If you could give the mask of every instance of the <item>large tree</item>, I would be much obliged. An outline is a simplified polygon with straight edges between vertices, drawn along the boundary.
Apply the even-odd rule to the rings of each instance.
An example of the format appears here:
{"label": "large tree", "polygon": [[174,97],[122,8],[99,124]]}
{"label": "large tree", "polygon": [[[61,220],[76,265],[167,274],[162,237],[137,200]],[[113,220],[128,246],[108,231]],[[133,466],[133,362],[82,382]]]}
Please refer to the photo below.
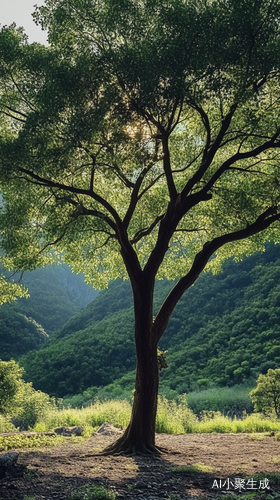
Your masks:
{"label": "large tree", "polygon": [[[131,281],[134,299],[137,364],[134,400],[130,424],[121,438],[107,452],[155,452],[155,425],[158,384],[157,346],[177,302],[206,267],[216,270],[228,255],[239,257],[263,247],[265,239],[277,239],[279,234],[280,60],[280,0],[46,0],[46,5],[38,9],[35,17],[49,32],[49,47],[28,44],[21,32],[12,27],[2,29],[0,40],[1,62],[1,105],[0,179],[4,202],[0,216],[1,242],[5,266],[21,269],[33,268],[56,256],[48,251],[55,247],[75,271],[82,271],[94,286],[105,286],[109,279],[128,276]],[[155,278],[179,278],[158,311],[152,311]]]}

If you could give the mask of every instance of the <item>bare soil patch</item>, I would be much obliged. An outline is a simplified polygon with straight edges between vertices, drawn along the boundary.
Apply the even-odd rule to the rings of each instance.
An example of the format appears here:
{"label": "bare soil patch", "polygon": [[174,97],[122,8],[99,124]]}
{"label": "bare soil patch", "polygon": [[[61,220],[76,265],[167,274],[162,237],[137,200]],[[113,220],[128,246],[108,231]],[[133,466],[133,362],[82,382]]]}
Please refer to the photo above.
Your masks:
{"label": "bare soil patch", "polygon": [[[23,500],[26,496],[36,500],[70,500],[71,492],[84,485],[101,485],[116,493],[116,500],[158,500],[162,499],[185,500],[191,497],[213,497],[227,493],[239,494],[231,485],[228,491],[226,482],[228,478],[233,484],[236,477],[247,479],[258,472],[264,479],[268,473],[279,473],[280,455],[280,442],[273,436],[266,436],[264,440],[252,440],[250,434],[194,434],[174,435],[158,434],[156,444],[169,450],[169,453],[156,457],[135,456],[131,457],[117,456],[98,456],[97,453],[114,441],[113,437],[100,436],[96,435],[87,440],[79,443],[67,442],[57,447],[40,449],[29,449],[21,450],[17,466],[11,469],[11,473],[0,481],[0,500]],[[188,466],[193,464],[202,464],[212,467],[212,472],[175,472],[170,469],[179,466]],[[264,489],[261,497],[280,493],[280,486],[270,481],[270,490]],[[225,485],[221,488],[212,488],[215,480],[220,483]],[[241,493],[248,494],[257,491],[247,487]]]}

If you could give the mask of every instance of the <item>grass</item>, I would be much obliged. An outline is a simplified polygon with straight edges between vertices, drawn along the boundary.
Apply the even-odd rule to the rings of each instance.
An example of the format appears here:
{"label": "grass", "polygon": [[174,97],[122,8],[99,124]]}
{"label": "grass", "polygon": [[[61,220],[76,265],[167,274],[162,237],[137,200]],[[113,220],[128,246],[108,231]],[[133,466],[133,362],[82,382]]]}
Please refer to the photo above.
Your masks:
{"label": "grass", "polygon": [[110,492],[106,490],[101,486],[93,486],[87,485],[82,487],[71,493],[71,495],[70,499],[73,500],[115,500],[116,496],[113,492]]}
{"label": "grass", "polygon": [[198,414],[204,411],[219,411],[224,414],[230,414],[245,411],[250,414],[253,410],[253,405],[248,393],[253,388],[251,387],[237,385],[232,387],[215,387],[199,391],[190,392],[187,397],[188,404],[194,413]]}
{"label": "grass", "polygon": [[185,465],[173,467],[170,468],[170,471],[176,473],[187,473],[189,474],[201,472],[212,472],[213,470],[214,469],[210,466],[205,465],[201,463],[196,463],[198,464]]}
{"label": "grass", "polygon": [[256,433],[252,434],[251,433],[250,438],[251,440],[264,441],[267,437],[267,435],[263,434],[254,434]]}
{"label": "grass", "polygon": [[[264,479],[267,479],[269,482],[269,486],[271,489],[271,485],[275,485],[279,486],[280,484],[280,472],[267,472],[263,473],[257,473],[251,476],[249,476],[245,479],[253,479],[253,480],[258,482],[260,481],[264,481]],[[279,498],[280,500],[280,496],[279,494]]]}
{"label": "grass", "polygon": [[[265,417],[259,414],[248,415],[244,413],[242,420],[232,419],[221,414],[221,412],[207,411],[202,412],[199,420],[188,406],[186,394],[179,397],[177,401],[169,401],[164,396],[159,396],[156,424],[156,432],[169,434],[192,433],[250,433],[253,440],[264,440],[267,436],[263,433],[269,433],[273,431],[275,435],[273,439],[280,440],[280,421],[272,417]],[[33,431],[48,431],[60,426],[84,426],[84,438],[90,436],[102,423],[107,422],[113,425],[125,428],[129,423],[131,412],[131,404],[126,400],[111,400],[109,401],[96,401],[93,405],[80,409],[50,407],[45,417],[34,426]],[[53,437],[49,436],[37,436],[30,438],[20,435],[8,437],[0,436],[0,452],[14,448],[31,447],[41,447],[59,444],[68,439],[79,441],[83,438],[76,437],[68,438],[60,436]],[[16,431],[9,419],[0,416],[0,432]]]}
{"label": "grass", "polygon": [[46,431],[61,426],[84,426],[85,428],[86,434],[90,435],[93,429],[98,427],[106,421],[112,425],[120,425],[125,428],[129,422],[131,410],[131,406],[128,401],[112,400],[103,402],[97,401],[94,404],[82,409],[64,408],[65,409],[51,408],[43,421],[39,421],[33,429],[37,431]]}
{"label": "grass", "polygon": [[26,437],[20,434],[15,436],[4,437],[0,436],[0,452],[19,448],[38,448],[49,446],[57,446],[66,441],[67,440],[75,441],[80,438],[74,437],[66,438],[62,436],[43,436],[37,435],[39,436]]}
{"label": "grass", "polygon": [[212,432],[221,433],[262,433],[280,430],[280,422],[272,418],[265,417],[260,414],[244,415],[242,420],[237,420],[235,417],[233,420],[228,417],[223,416],[220,412],[206,412],[202,417],[201,421],[196,423],[192,428],[192,432],[203,433],[214,433]]}

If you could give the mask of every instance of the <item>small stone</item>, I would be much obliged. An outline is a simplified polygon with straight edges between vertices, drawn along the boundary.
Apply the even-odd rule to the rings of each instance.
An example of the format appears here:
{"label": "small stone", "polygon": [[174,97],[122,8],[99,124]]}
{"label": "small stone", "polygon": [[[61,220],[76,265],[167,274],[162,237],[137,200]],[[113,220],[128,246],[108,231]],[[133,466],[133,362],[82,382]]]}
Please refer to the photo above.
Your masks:
{"label": "small stone", "polygon": [[107,435],[122,434],[122,431],[106,422],[99,427],[99,428],[95,434]]}
{"label": "small stone", "polygon": [[18,452],[9,452],[0,456],[0,479],[5,477],[6,473],[10,467],[14,466],[16,464],[19,454]]}
{"label": "small stone", "polygon": [[81,436],[82,435],[84,431],[84,427],[82,426],[75,426],[71,427],[64,426],[54,429],[54,432],[59,435],[68,436],[74,435],[79,436]]}

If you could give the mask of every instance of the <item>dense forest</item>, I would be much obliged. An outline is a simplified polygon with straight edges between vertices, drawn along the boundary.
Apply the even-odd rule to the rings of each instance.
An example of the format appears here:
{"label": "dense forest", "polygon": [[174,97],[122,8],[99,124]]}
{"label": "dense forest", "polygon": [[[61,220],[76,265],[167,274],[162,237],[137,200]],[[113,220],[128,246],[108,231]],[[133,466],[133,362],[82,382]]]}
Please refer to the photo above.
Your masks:
{"label": "dense forest", "polygon": [[24,273],[22,280],[28,289],[29,298],[23,298],[11,303],[3,304],[0,309],[0,343],[1,349],[0,359],[5,360],[17,357],[39,347],[58,329],[74,314],[78,312],[98,294],[91,286],[85,284],[83,276],[72,273],[69,267],[65,265],[54,265]]}
{"label": "dense forest", "polygon": [[[167,352],[168,369],[161,371],[161,389],[172,390],[180,393],[213,385],[228,386],[256,380],[258,374],[280,365],[279,318],[280,294],[280,246],[269,244],[265,252],[248,257],[241,262],[227,261],[221,273],[214,275],[210,272],[204,273],[183,297],[174,312],[159,347]],[[34,387],[59,397],[80,393],[93,386],[93,393],[101,386],[109,385],[117,390],[132,387],[133,373],[135,366],[135,352],[134,348],[132,295],[129,282],[118,280],[113,282],[80,312],[73,316],[56,332],[52,334],[44,346],[21,357],[19,361],[26,371],[26,380],[34,382]],[[155,311],[175,282],[157,281],[155,299]]]}

